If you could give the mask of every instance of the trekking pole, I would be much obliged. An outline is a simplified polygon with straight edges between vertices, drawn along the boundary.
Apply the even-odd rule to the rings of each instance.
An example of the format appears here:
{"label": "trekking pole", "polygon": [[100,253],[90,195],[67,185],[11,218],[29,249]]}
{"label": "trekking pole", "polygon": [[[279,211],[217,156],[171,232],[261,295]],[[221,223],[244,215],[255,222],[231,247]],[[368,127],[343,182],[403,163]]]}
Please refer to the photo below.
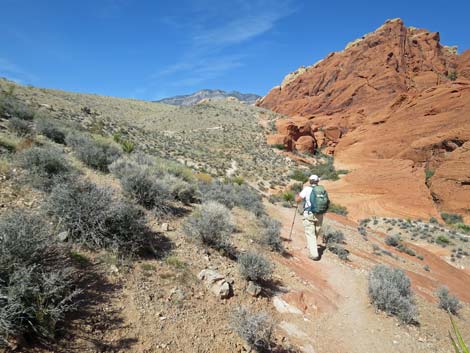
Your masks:
{"label": "trekking pole", "polygon": [[289,235],[289,241],[291,241],[291,238],[294,225],[296,216],[298,211],[298,205],[297,205],[292,223]]}

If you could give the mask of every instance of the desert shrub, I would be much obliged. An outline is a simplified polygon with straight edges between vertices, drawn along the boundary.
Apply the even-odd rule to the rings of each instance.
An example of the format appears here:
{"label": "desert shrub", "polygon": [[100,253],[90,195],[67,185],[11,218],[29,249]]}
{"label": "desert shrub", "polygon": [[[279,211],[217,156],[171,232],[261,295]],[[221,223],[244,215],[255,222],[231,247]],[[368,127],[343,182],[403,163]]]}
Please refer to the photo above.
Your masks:
{"label": "desert shrub", "polygon": [[30,121],[34,119],[35,115],[35,111],[30,108],[30,107],[23,102],[12,95],[0,94],[0,116],[8,118],[16,118]]}
{"label": "desert shrub", "polygon": [[209,201],[202,204],[183,224],[183,229],[187,236],[195,239],[208,246],[221,251],[228,251],[230,247],[229,237],[233,230],[234,226],[233,226],[229,209],[223,205],[213,201]]}
{"label": "desert shrub", "polygon": [[8,135],[0,134],[0,152],[6,151],[7,152],[15,152],[15,151],[20,143],[20,139],[17,137],[10,136]]}
{"label": "desert shrub", "polygon": [[326,228],[324,232],[323,239],[326,245],[331,244],[340,244],[344,243],[345,239],[344,233],[339,230],[335,230],[331,228]]}
{"label": "desert shrub", "polygon": [[232,328],[251,348],[259,351],[263,351],[269,349],[271,344],[271,338],[273,333],[274,325],[272,320],[265,312],[255,313],[250,312],[247,308],[242,306],[237,308],[232,315],[231,318],[230,324]]}
{"label": "desert shrub", "polygon": [[132,142],[128,140],[123,140],[125,141],[121,142],[121,146],[123,151],[128,154],[133,152],[135,148],[135,144]]}
{"label": "desert shrub", "polygon": [[105,172],[109,172],[108,166],[121,156],[121,151],[114,143],[101,139],[96,139],[84,134],[75,133],[67,135],[65,143],[73,148],[78,158],[87,165],[93,168]]}
{"label": "desert shrub", "polygon": [[330,203],[329,205],[328,212],[329,212],[345,216],[347,216],[348,212],[347,208],[344,206],[338,204]]}
{"label": "desert shrub", "polygon": [[463,218],[462,216],[457,214],[441,213],[441,216],[447,225],[448,224],[463,223]]}
{"label": "desert shrub", "polygon": [[310,170],[310,174],[315,174],[319,176],[321,180],[338,180],[340,174],[346,174],[349,172],[346,170],[339,170],[337,171],[334,166],[334,162],[332,157],[330,156],[325,156],[326,160],[326,162],[311,167]]}
{"label": "desert shrub", "polygon": [[32,128],[31,124],[27,121],[14,117],[15,118],[11,118],[8,122],[8,125],[9,129],[15,133],[18,136],[22,137],[27,136],[32,134]]}
{"label": "desert shrub", "polygon": [[429,219],[429,223],[434,224],[438,224],[438,220],[434,217],[432,217]]}
{"label": "desert shrub", "polygon": [[[456,226],[455,227],[462,231],[466,233],[470,233],[470,225],[469,225],[462,223],[458,223],[454,225]],[[466,239],[468,238],[463,238]]]}
{"label": "desert shrub", "polygon": [[262,227],[261,243],[267,246],[272,250],[283,254],[285,250],[282,241],[280,237],[281,228],[281,224],[279,221],[275,220],[268,216],[264,216],[260,219]]}
{"label": "desert shrub", "polygon": [[457,315],[459,311],[462,307],[458,298],[450,293],[448,288],[445,286],[441,286],[443,287],[438,288],[436,292],[436,294],[439,300],[438,307],[442,309],[455,315]]}
{"label": "desert shrub", "polygon": [[377,265],[370,272],[368,281],[369,285],[368,291],[371,301],[376,308],[389,314],[397,316],[403,323],[411,323],[415,321],[417,316],[417,309],[411,288],[411,283],[409,279],[401,269],[394,269],[384,265]]}
{"label": "desert shrub", "polygon": [[124,191],[131,195],[138,203],[148,209],[156,208],[163,211],[167,206],[167,202],[171,198],[170,185],[162,179],[157,177],[147,168],[135,168],[127,174],[121,177],[120,180]]}
{"label": "desert shrub", "polygon": [[385,243],[390,246],[396,247],[400,245],[401,243],[401,239],[399,235],[395,235],[391,236],[387,236],[385,239]]}
{"label": "desert shrub", "polygon": [[271,147],[275,148],[279,150],[284,150],[286,149],[284,144],[275,144],[271,145]]}
{"label": "desert shrub", "polygon": [[157,163],[157,161],[151,157],[143,154],[137,154],[131,157],[121,158],[111,164],[109,168],[111,172],[117,176],[120,180],[124,190],[137,200],[138,203],[149,209],[153,208],[160,212],[170,211],[169,201],[176,200],[186,204],[189,204],[200,200],[200,192],[195,182],[189,182],[184,179],[184,172],[178,172],[176,167],[167,168],[162,166],[162,162]]}
{"label": "desert shrub", "polygon": [[336,255],[343,261],[349,260],[349,251],[342,245],[345,241],[345,236],[341,231],[330,228],[325,228],[323,236],[324,243],[326,244],[327,249]]}
{"label": "desert shrub", "polygon": [[446,246],[449,244],[450,244],[450,242],[449,238],[444,235],[439,235],[438,237],[437,235],[435,242],[440,245],[445,247]]}
{"label": "desert shrub", "polygon": [[295,183],[290,186],[290,191],[291,191],[295,193],[301,192],[303,188],[303,184],[301,183]]}
{"label": "desert shrub", "polygon": [[75,175],[75,170],[68,162],[62,152],[55,148],[46,146],[42,147],[33,147],[22,152],[19,157],[19,165],[29,172],[27,178],[32,184],[32,185],[43,190],[48,191],[58,182],[71,178]]}
{"label": "desert shrub", "polygon": [[339,244],[333,243],[335,244],[329,244],[328,246],[328,250],[338,256],[341,260],[345,261],[349,260],[349,251],[343,246]]}
{"label": "desert shrub", "polygon": [[37,131],[51,140],[57,143],[61,144],[65,144],[66,134],[67,130],[58,123],[48,119],[42,119],[37,122],[36,127]]}
{"label": "desert shrub", "polygon": [[247,280],[249,280],[257,282],[270,279],[273,271],[273,267],[271,263],[262,256],[252,252],[247,252],[239,255],[238,260],[239,269],[241,276]]}
{"label": "desert shrub", "polygon": [[169,185],[170,193],[174,199],[188,205],[192,203],[200,201],[201,197],[198,186],[194,183],[190,183],[183,180],[177,177],[171,175],[167,175],[164,179]]}
{"label": "desert shrub", "polygon": [[145,239],[146,231],[144,213],[131,204],[115,198],[111,189],[97,186],[91,182],[79,180],[74,180],[73,182],[57,184],[52,190],[46,205],[48,212],[57,219],[57,223],[69,232],[71,239],[75,242],[82,244],[91,249],[97,249],[106,248],[129,254],[135,253],[146,245]]}
{"label": "desert shrub", "polygon": [[290,191],[285,191],[287,192],[282,193],[281,198],[286,202],[291,203],[295,200],[295,196],[294,192]]}
{"label": "desert shrub", "polygon": [[294,180],[298,181],[302,183],[305,183],[308,179],[307,171],[299,169],[295,169],[290,175],[290,178]]}
{"label": "desert shrub", "polygon": [[72,270],[64,261],[59,248],[54,247],[48,227],[42,217],[25,211],[15,210],[0,216],[0,347],[8,342],[9,338],[21,336],[28,338],[49,338],[53,337],[57,323],[64,318],[65,313],[73,309],[72,299],[78,293],[73,290],[74,277]]}
{"label": "desert shrub", "polygon": [[264,214],[264,208],[260,195],[252,188],[245,184],[239,185],[235,184],[223,183],[216,181],[209,184],[207,183],[200,183],[199,186],[201,192],[201,196],[204,201],[210,201],[208,200],[216,201],[230,209],[236,206],[246,209],[252,212],[257,216],[260,216]]}
{"label": "desert shrub", "polygon": [[453,70],[451,70],[448,74],[447,76],[449,80],[454,81],[458,78],[458,76],[457,71]]}

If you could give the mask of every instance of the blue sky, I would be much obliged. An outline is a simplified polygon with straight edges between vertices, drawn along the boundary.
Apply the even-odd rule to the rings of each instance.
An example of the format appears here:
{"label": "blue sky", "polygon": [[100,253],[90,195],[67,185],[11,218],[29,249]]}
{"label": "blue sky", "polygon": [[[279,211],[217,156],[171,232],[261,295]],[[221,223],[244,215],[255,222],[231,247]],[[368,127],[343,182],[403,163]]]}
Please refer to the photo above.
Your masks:
{"label": "blue sky", "polygon": [[281,81],[284,75],[302,65],[310,65],[333,51],[341,50],[349,42],[379,27],[386,19],[400,17],[408,25],[440,32],[442,44],[458,45],[460,51],[470,48],[470,27],[468,23],[470,1],[409,1],[399,0],[383,2],[377,1],[253,0],[176,0],[170,1],[128,0],[0,0],[0,76],[34,86],[150,100],[191,92],[204,88],[213,88],[263,94]]}

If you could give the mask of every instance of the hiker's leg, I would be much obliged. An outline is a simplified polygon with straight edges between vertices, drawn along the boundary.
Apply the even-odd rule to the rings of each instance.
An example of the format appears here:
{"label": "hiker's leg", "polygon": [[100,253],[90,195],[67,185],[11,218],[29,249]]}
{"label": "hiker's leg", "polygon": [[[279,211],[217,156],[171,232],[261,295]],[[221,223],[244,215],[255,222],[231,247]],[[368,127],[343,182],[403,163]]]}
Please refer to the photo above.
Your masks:
{"label": "hiker's leg", "polygon": [[305,232],[309,254],[311,257],[316,258],[319,256],[317,246],[317,241],[315,231],[315,225],[312,214],[308,214],[310,215],[304,215],[304,219],[303,222],[305,230]]}
{"label": "hiker's leg", "polygon": [[322,233],[323,227],[322,229],[323,222],[323,218],[324,214],[316,214],[314,215],[316,220],[315,223],[315,232],[317,239],[321,236],[323,232]]}

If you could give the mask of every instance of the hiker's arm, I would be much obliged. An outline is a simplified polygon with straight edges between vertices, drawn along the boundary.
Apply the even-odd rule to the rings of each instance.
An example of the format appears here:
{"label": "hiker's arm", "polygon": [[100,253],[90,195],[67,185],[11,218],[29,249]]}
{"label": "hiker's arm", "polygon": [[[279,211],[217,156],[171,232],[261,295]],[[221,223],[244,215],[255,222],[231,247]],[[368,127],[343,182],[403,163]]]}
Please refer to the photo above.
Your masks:
{"label": "hiker's arm", "polygon": [[300,193],[297,193],[295,197],[295,201],[296,203],[300,203],[301,201],[305,199],[306,196],[305,195],[304,189],[305,190],[304,188]]}

